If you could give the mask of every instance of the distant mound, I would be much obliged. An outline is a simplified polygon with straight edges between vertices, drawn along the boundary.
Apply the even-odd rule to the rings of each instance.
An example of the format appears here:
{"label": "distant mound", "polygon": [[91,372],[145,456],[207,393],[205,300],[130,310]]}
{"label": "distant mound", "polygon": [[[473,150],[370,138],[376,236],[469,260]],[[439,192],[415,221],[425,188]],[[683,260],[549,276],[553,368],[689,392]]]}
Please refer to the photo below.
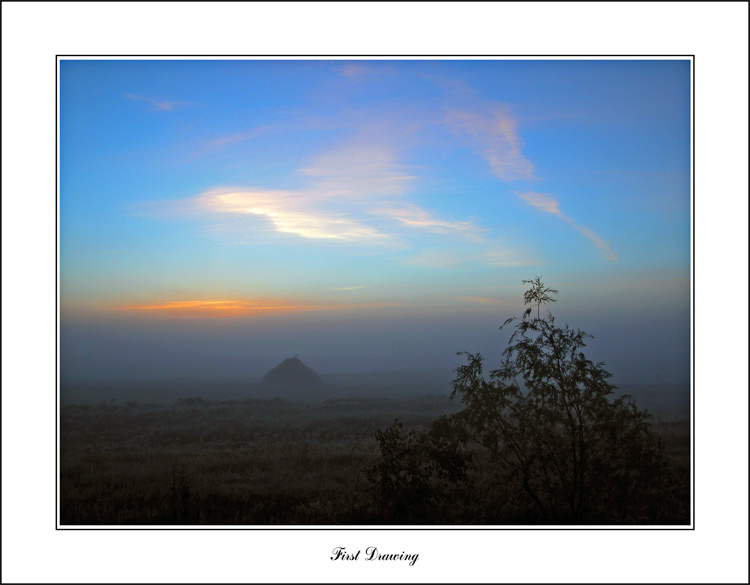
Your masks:
{"label": "distant mound", "polygon": [[295,385],[322,385],[322,381],[316,372],[304,364],[296,357],[286,359],[278,365],[266,373],[262,379],[262,383],[268,385],[282,385],[286,386]]}

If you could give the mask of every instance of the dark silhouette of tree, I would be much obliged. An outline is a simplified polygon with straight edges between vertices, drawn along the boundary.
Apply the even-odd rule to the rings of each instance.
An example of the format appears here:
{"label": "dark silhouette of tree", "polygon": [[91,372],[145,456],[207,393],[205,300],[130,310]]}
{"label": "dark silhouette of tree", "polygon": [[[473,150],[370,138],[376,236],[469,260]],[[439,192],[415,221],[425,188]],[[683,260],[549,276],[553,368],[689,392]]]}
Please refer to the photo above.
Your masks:
{"label": "dark silhouette of tree", "polygon": [[[535,276],[532,280],[523,280],[521,284],[532,284],[531,288],[524,293],[524,303],[527,305],[532,304],[536,304],[537,308],[537,318],[540,318],[540,307],[542,304],[556,302],[552,295],[559,294],[557,290],[551,288],[545,287],[539,276]],[[531,314],[531,307],[529,307],[524,314],[525,317]]]}
{"label": "dark silhouette of tree", "polygon": [[649,413],[639,410],[630,395],[617,396],[603,362],[593,363],[582,351],[590,334],[567,325],[559,327],[550,313],[542,317],[541,306],[555,302],[556,290],[545,286],[539,276],[522,283],[531,285],[523,297],[527,308],[521,316],[507,319],[500,330],[512,324],[513,332],[496,368],[486,373],[482,355],[462,352],[468,363],[457,368],[451,398],[460,399],[464,409],[436,420],[424,430],[404,433],[401,422],[375,434],[381,453],[381,460],[368,470],[378,517],[391,523],[592,524],[685,524],[689,522],[689,469],[670,467],[659,445],[653,440]]}
{"label": "dark silhouette of tree", "polygon": [[524,283],[532,286],[524,295],[525,304],[537,306],[537,318],[531,317],[530,306],[520,318],[509,318],[500,329],[514,322],[514,330],[499,366],[484,377],[484,358],[479,354],[463,353],[469,362],[457,368],[451,398],[459,397],[466,408],[452,417],[464,440],[481,447],[497,466],[502,482],[520,487],[537,509],[541,521],[547,523],[617,522],[638,521],[649,485],[662,465],[650,435],[649,415],[639,410],[629,395],[612,399],[616,387],[608,381],[611,376],[602,363],[592,363],[581,351],[590,335],[578,329],[557,326],[551,313],[541,318],[540,306],[555,301],[556,290],[544,286],[540,276]]}

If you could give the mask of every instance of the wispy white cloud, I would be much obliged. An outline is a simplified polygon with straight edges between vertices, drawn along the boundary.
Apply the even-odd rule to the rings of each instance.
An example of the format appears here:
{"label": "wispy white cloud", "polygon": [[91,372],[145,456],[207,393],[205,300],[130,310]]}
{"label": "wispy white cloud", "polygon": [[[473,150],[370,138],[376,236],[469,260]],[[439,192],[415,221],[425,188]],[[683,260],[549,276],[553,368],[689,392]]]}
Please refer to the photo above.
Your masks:
{"label": "wispy white cloud", "polygon": [[192,105],[192,102],[170,101],[160,101],[147,97],[130,94],[126,94],[124,98],[134,101],[142,101],[151,104],[156,110],[165,111],[180,109]]}
{"label": "wispy white cloud", "polygon": [[[358,139],[313,157],[297,172],[310,183],[306,187],[289,190],[258,188],[220,188],[208,190],[185,204],[177,213],[214,217],[225,227],[216,230],[229,234],[238,241],[247,241],[241,235],[242,226],[235,221],[219,220],[222,216],[233,220],[251,216],[264,216],[274,231],[311,239],[342,243],[353,242],[403,247],[403,237],[391,229],[387,234],[384,222],[372,222],[378,216],[394,218],[401,227],[425,229],[434,233],[460,235],[469,239],[479,239],[483,229],[472,222],[438,218],[428,211],[404,201],[417,177],[401,163],[397,149],[364,132]],[[375,203],[383,204],[383,208],[373,207]]]}
{"label": "wispy white cloud", "polygon": [[338,69],[338,72],[345,77],[350,78],[358,78],[382,71],[382,67],[373,66],[370,62],[362,61],[356,62],[349,62]]}
{"label": "wispy white cloud", "polygon": [[582,235],[591,240],[605,258],[611,261],[617,261],[618,257],[608,242],[603,239],[590,229],[584,226],[579,225],[570,217],[562,213],[559,203],[555,198],[547,194],[532,192],[517,193],[517,195],[531,205],[544,212],[554,215],[575,229]]}
{"label": "wispy white cloud", "polygon": [[[504,182],[536,180],[535,166],[525,155],[518,118],[507,104],[485,101],[477,90],[464,82],[421,75],[421,81],[431,83],[443,102],[384,111],[337,108],[335,114],[323,107],[315,111],[303,106],[269,124],[207,139],[202,152],[218,150],[271,135],[324,130],[349,137],[337,147],[306,157],[292,181],[303,186],[292,189],[238,187],[207,190],[181,205],[171,205],[173,212],[206,220],[209,228],[230,243],[242,244],[257,240],[258,227],[264,225],[274,232],[334,244],[355,243],[407,247],[416,233],[443,235],[419,243],[431,246],[405,260],[409,264],[428,267],[454,268],[475,264],[503,267],[530,266],[539,262],[528,252],[507,246],[477,221],[461,217],[445,217],[412,202],[409,196],[418,186],[429,184],[417,175],[424,168],[404,163],[404,153],[437,143],[450,149],[463,143],[485,160],[495,177]],[[526,203],[567,223],[596,246],[599,252],[611,262],[618,259],[608,241],[562,212],[556,197],[533,191],[515,193]],[[396,73],[376,63],[362,61],[340,64],[338,84],[348,86],[367,82],[376,74]],[[187,102],[161,101],[130,94],[126,98],[145,102],[162,112],[184,106]],[[458,238],[464,240],[459,247],[454,245]],[[420,202],[426,200],[422,191]]]}
{"label": "wispy white cloud", "polygon": [[384,145],[361,143],[354,143],[317,156],[304,168],[300,169],[300,173],[312,179],[314,183],[314,190],[328,197],[355,197],[360,198],[402,195],[408,191],[416,176],[406,173],[399,163],[395,148]]}
{"label": "wispy white cloud", "polygon": [[[439,80],[439,85],[445,87],[447,93],[454,102],[463,104],[447,109],[446,122],[456,134],[463,137],[486,160],[495,176],[502,181],[531,180],[536,178],[533,164],[523,153],[523,143],[520,136],[518,120],[507,105],[500,103],[488,103],[480,101],[478,93],[464,83],[449,83],[445,80]],[[603,256],[611,261],[619,259],[610,244],[589,228],[580,225],[560,210],[559,202],[552,196],[532,191],[516,194],[529,204],[542,211],[556,216],[593,242]],[[503,266],[509,261],[514,261],[501,252],[493,252],[486,258]]]}
{"label": "wispy white cloud", "polygon": [[394,238],[365,223],[364,205],[386,197],[399,198],[405,193],[414,177],[405,173],[399,163],[395,149],[382,145],[370,145],[355,143],[315,156],[299,173],[308,179],[311,185],[303,189],[289,190],[249,189],[214,189],[200,195],[196,200],[201,208],[208,212],[237,216],[250,215],[265,216],[276,231],[306,238],[345,242],[362,242],[370,244],[394,244]]}
{"label": "wispy white cloud", "polygon": [[516,193],[517,195],[531,205],[547,213],[558,215],[562,215],[559,206],[559,202],[549,195],[535,192]]}
{"label": "wispy white cloud", "polygon": [[501,104],[494,105],[470,109],[449,109],[446,116],[446,121],[456,134],[462,137],[475,148],[488,163],[494,175],[499,179],[505,181],[534,179],[534,166],[522,153],[523,144],[518,131],[518,123],[508,107]]}
{"label": "wispy white cloud", "polygon": [[[206,217],[215,229],[243,242],[242,229],[257,230],[258,222],[248,223],[241,218],[264,217],[270,229],[279,233],[335,243],[357,242],[371,244],[402,245],[416,232],[440,234],[476,243],[471,254],[458,255],[426,252],[411,259],[417,264],[455,266],[474,261],[496,266],[519,266],[534,263],[525,255],[495,244],[487,238],[489,230],[470,219],[440,216],[407,200],[419,181],[415,166],[403,164],[402,155],[406,148],[419,148],[429,136],[440,140],[457,135],[484,158],[497,178],[506,181],[534,179],[534,166],[524,155],[517,120],[505,104],[482,102],[478,93],[464,83],[448,84],[440,81],[439,86],[451,107],[444,109],[436,105],[422,113],[415,127],[408,124],[403,112],[366,116],[362,112],[340,115],[333,121],[313,116],[314,124],[308,120],[310,113],[289,120],[213,138],[205,143],[204,151],[220,149],[274,133],[304,129],[335,128],[349,133],[349,140],[332,149],[308,157],[296,173],[307,185],[291,189],[241,187],[212,189],[194,198],[179,212]],[[599,236],[574,224],[547,200],[533,199],[534,194],[527,194],[530,203],[549,213],[555,213],[594,241]],[[371,63],[345,63],[339,73],[346,77],[364,77],[380,69]],[[129,99],[142,100],[161,110],[173,109],[183,102],[159,102],[150,98],[128,95]],[[600,239],[598,245],[606,250],[606,242]]]}
{"label": "wispy white cloud", "polygon": [[315,199],[308,194],[295,191],[247,190],[214,190],[204,193],[197,198],[199,205],[208,212],[219,214],[265,216],[277,232],[293,234],[310,239],[336,240],[346,242],[388,243],[388,235],[354,220],[320,208]]}
{"label": "wispy white cloud", "polygon": [[589,229],[576,223],[569,217],[561,215],[561,219],[570,225],[584,236],[590,239],[599,250],[604,257],[611,261],[616,261],[619,259],[617,255],[611,247],[609,243],[597,235],[596,233]]}
{"label": "wispy white cloud", "polygon": [[530,266],[539,263],[519,247],[514,247],[495,242],[490,247],[480,246],[468,249],[444,248],[435,248],[422,251],[406,259],[405,264],[430,268],[460,268],[474,264],[479,264],[507,268],[511,267]]}
{"label": "wispy white cloud", "polygon": [[406,206],[370,209],[369,213],[391,217],[406,226],[416,228],[425,229],[433,233],[452,234],[461,235],[473,240],[482,240],[481,234],[490,230],[480,227],[469,221],[453,221],[437,218],[430,212],[415,205],[404,205]]}
{"label": "wispy white cloud", "polygon": [[257,138],[267,133],[273,129],[273,125],[268,124],[245,131],[210,139],[205,145],[201,153],[224,148],[240,143]]}

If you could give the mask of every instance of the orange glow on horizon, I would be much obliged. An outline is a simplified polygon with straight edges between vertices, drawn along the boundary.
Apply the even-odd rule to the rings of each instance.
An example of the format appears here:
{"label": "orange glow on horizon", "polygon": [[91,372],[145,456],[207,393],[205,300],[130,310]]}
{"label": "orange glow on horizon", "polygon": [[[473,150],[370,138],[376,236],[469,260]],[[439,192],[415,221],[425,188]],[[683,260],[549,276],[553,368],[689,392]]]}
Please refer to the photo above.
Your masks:
{"label": "orange glow on horizon", "polygon": [[285,314],[309,311],[350,309],[399,306],[395,303],[335,304],[314,304],[284,300],[256,299],[246,300],[201,300],[173,301],[150,304],[135,304],[110,307],[110,310],[147,315],[186,318],[227,317],[238,317]]}

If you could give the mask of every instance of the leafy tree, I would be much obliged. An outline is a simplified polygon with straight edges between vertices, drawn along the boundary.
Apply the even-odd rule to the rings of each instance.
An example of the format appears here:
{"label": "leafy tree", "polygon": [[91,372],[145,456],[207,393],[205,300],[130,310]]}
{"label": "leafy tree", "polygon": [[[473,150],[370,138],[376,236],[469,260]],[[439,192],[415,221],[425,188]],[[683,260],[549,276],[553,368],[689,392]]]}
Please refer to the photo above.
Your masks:
{"label": "leafy tree", "polygon": [[581,351],[590,335],[578,329],[557,326],[552,314],[542,317],[539,307],[555,301],[556,290],[546,287],[540,277],[523,283],[532,285],[523,297],[526,305],[536,305],[538,315],[533,318],[530,306],[520,318],[509,318],[500,329],[514,322],[514,330],[497,368],[484,375],[484,358],[479,354],[463,353],[469,362],[457,368],[451,398],[459,397],[466,409],[453,416],[462,440],[479,445],[496,465],[504,482],[522,489],[544,523],[606,523],[642,521],[640,514],[645,505],[642,497],[662,465],[652,441],[648,414],[638,409],[630,396],[613,397],[616,387],[608,381],[611,376],[602,363],[591,362]]}

